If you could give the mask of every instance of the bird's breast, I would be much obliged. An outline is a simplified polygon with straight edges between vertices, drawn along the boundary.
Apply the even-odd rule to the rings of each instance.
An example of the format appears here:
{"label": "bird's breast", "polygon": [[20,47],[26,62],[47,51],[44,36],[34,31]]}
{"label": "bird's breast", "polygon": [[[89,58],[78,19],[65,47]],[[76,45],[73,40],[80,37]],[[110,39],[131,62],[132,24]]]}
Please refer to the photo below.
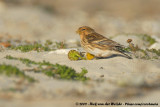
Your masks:
{"label": "bird's breast", "polygon": [[116,51],[108,50],[102,50],[98,48],[93,48],[95,49],[90,49],[88,52],[96,56],[97,57],[106,57],[110,56],[114,54],[118,54],[117,53]]}

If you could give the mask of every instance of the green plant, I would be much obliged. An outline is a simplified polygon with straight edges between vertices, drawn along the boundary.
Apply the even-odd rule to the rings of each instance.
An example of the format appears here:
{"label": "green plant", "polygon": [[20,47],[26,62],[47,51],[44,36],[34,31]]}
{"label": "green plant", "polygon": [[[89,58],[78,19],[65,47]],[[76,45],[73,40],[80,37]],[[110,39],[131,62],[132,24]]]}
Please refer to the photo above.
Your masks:
{"label": "green plant", "polygon": [[66,44],[63,42],[55,42],[55,48],[62,49],[66,48]]}
{"label": "green plant", "polygon": [[21,52],[25,52],[34,51],[32,50],[40,52],[41,51],[51,51],[51,49],[47,46],[42,46],[44,45],[37,43],[33,43],[35,44],[22,45],[16,46],[12,46],[11,49],[18,50],[23,51]]}
{"label": "green plant", "polygon": [[157,49],[145,49],[148,51],[154,53],[159,56],[160,56],[160,49],[156,50]]}
{"label": "green plant", "polygon": [[26,42],[24,42],[24,45],[19,45],[17,46],[13,45],[10,47],[8,48],[10,49],[23,51],[22,52],[36,51],[38,52],[45,51],[51,51],[57,49],[62,49],[66,48],[67,45],[63,42],[53,42],[49,40],[46,40],[46,42],[44,44],[36,42],[32,43],[28,42],[30,43]]}
{"label": "green plant", "polygon": [[48,40],[46,40],[45,45],[46,46],[52,45],[54,43],[52,41]]}
{"label": "green plant", "polygon": [[[136,34],[132,33],[134,34],[130,33],[124,34],[126,36],[130,36],[131,35],[136,36],[143,40],[144,41],[145,41],[147,46],[150,46],[156,42],[156,40],[149,35],[147,34]],[[116,35],[112,37],[111,38],[111,39],[118,36],[120,35]]]}
{"label": "green plant", "polygon": [[59,79],[74,80],[85,81],[89,79],[89,78],[84,75],[88,72],[87,70],[83,68],[82,70],[83,71],[79,73],[75,73],[77,72],[72,68],[65,65],[56,64],[52,64],[49,62],[44,61],[42,62],[36,62],[29,59],[23,58],[19,58],[13,57],[8,55],[8,56],[5,57],[8,59],[14,60],[18,60],[20,61],[28,66],[31,66],[31,64],[37,65],[39,66],[35,69],[31,69],[35,72],[41,72],[50,77],[58,78]]}
{"label": "green plant", "polygon": [[142,39],[143,40],[149,43],[149,46],[155,43],[157,41],[155,39],[150,36],[146,34],[140,34],[136,36],[140,36]]}
{"label": "green plant", "polygon": [[0,65],[0,74],[4,74],[8,76],[15,76],[26,79],[30,82],[34,82],[36,80],[31,77],[26,75],[25,74],[25,73],[17,68],[17,67],[11,65],[1,64]]}

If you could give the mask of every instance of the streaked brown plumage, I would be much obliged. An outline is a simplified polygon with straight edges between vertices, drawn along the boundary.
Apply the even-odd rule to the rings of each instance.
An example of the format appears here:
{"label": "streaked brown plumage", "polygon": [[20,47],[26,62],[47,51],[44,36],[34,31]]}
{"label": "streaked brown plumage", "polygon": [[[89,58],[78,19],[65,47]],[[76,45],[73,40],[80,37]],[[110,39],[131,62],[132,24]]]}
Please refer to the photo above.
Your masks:
{"label": "streaked brown plumage", "polygon": [[123,52],[126,52],[123,50],[124,46],[103,36],[95,32],[95,30],[87,26],[84,26],[80,27],[77,31],[77,32],[80,36],[81,40],[81,46],[83,47],[85,51],[94,55],[97,57],[106,57],[110,56],[114,54],[122,54],[129,58],[132,58]]}

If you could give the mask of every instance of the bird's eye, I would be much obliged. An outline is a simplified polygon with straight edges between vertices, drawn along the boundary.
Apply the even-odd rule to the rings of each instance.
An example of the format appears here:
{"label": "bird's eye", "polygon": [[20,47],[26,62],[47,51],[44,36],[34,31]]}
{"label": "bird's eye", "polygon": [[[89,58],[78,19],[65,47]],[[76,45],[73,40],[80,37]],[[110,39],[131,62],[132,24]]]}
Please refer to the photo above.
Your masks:
{"label": "bird's eye", "polygon": [[84,30],[86,29],[82,29],[82,31]]}

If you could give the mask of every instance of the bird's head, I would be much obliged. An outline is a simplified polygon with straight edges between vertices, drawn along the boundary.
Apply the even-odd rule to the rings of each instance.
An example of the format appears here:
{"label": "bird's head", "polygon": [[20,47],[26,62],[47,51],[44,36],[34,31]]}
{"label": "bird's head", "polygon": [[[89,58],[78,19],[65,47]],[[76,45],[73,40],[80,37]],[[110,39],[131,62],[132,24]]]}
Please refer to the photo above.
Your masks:
{"label": "bird's head", "polygon": [[77,33],[80,35],[87,35],[95,32],[94,29],[91,28],[87,26],[83,26],[79,28],[76,32]]}

